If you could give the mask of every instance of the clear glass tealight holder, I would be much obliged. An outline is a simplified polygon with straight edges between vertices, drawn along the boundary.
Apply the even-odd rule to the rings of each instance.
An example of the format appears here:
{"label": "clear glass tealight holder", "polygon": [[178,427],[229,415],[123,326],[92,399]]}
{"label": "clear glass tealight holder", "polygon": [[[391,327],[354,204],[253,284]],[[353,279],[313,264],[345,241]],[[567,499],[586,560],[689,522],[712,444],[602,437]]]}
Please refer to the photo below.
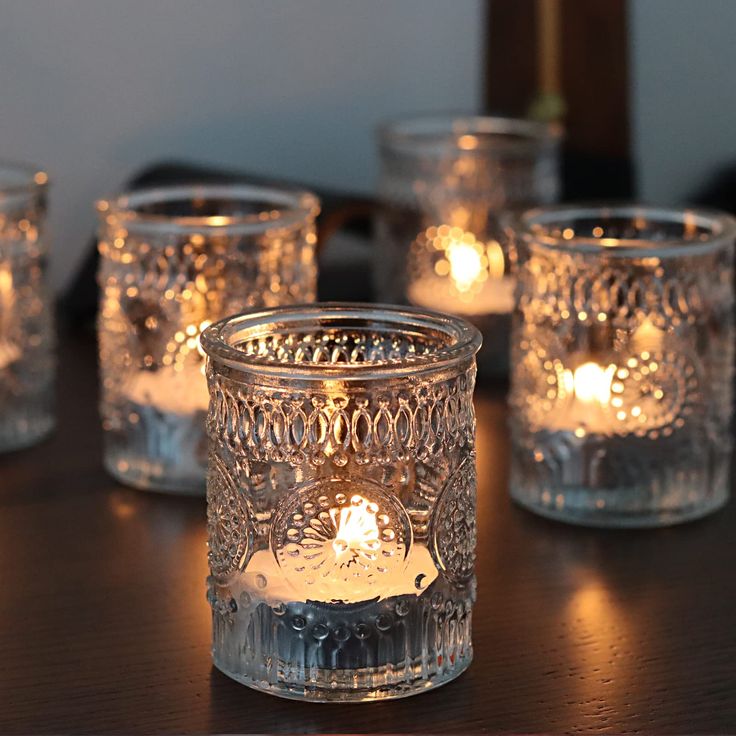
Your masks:
{"label": "clear glass tealight holder", "polygon": [[205,419],[209,401],[199,337],[205,326],[227,315],[251,308],[313,301],[316,296],[315,219],[320,207],[317,199],[308,193],[238,185],[213,186],[209,185],[140,190],[98,203],[101,301],[98,323],[102,384],[101,411],[105,440],[105,464],[109,472],[122,482],[139,488],[205,495],[206,455]]}
{"label": "clear glass tealight holder", "polygon": [[46,278],[47,243],[45,229],[48,175],[34,167],[0,163],[0,451],[8,451],[32,445],[47,435],[54,424],[55,334],[53,321],[53,300]]}
{"label": "clear glass tealight holder", "polygon": [[464,321],[430,312],[371,305],[325,304],[312,307],[282,308],[229,318],[206,329],[201,341],[208,358],[210,455],[207,493],[210,569],[208,596],[213,610],[213,659],[219,670],[245,685],[284,697],[321,701],[366,701],[407,696],[442,684],[463,673],[472,659],[471,612],[475,596],[476,492],[473,393],[479,332]]}
{"label": "clear glass tealight holder", "polygon": [[512,339],[512,421],[513,445],[511,492],[517,502],[543,515],[578,524],[601,526],[660,526],[700,517],[724,505],[729,495],[734,334],[733,317],[733,251],[736,221],[725,214],[693,210],[673,210],[634,206],[570,207],[529,210],[519,220],[516,236],[525,253],[520,274],[520,301],[514,316]]}
{"label": "clear glass tealight holder", "polygon": [[531,206],[556,202],[559,191],[558,153],[560,134],[559,127],[525,120],[478,116],[426,116],[401,120],[382,126],[379,132],[381,168],[378,190],[380,204],[376,225],[375,291],[382,301],[410,304],[463,316],[481,329],[485,343],[477,359],[480,374],[504,374],[508,368],[510,317],[514,304],[516,253],[502,223],[508,214]]}

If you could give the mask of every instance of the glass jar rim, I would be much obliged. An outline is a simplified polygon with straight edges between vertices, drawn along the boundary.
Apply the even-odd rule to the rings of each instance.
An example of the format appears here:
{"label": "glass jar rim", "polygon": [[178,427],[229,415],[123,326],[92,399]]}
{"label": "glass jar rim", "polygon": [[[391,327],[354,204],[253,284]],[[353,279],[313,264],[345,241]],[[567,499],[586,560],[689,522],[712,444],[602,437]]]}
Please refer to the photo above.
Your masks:
{"label": "glass jar rim", "polygon": [[[288,229],[301,225],[305,220],[314,219],[320,213],[320,202],[317,196],[306,190],[273,187],[236,183],[221,184],[188,184],[135,189],[117,196],[98,200],[95,205],[100,218],[109,223],[114,222],[130,230],[150,232],[197,232],[239,234],[258,234],[274,229]],[[215,198],[232,201],[268,203],[269,208],[245,214],[225,215],[169,215],[145,212],[139,209],[145,205],[170,203],[182,200],[208,199]]]}
{"label": "glass jar rim", "polygon": [[402,117],[384,122],[377,127],[380,145],[388,150],[400,150],[424,155],[449,150],[461,151],[465,154],[485,155],[492,153],[514,155],[535,155],[540,149],[556,145],[563,136],[563,127],[557,123],[547,123],[528,119],[461,113],[434,113]]}
{"label": "glass jar rim", "polygon": [[[608,205],[562,204],[529,209],[507,221],[508,226],[530,248],[602,255],[609,257],[669,257],[702,254],[733,246],[736,236],[736,218],[725,212],[706,208],[680,208],[645,205],[632,203]],[[564,224],[583,217],[603,222],[614,217],[629,218],[634,222],[641,220],[643,224],[682,225],[684,229],[690,228],[703,230],[697,239],[667,235],[661,239],[576,236],[572,227],[565,228]],[[561,234],[551,234],[544,229],[556,225]]]}
{"label": "glass jar rim", "polygon": [[[458,317],[428,310],[393,305],[339,302],[320,303],[279,307],[233,315],[213,324],[205,329],[200,338],[202,350],[213,360],[239,372],[280,378],[286,382],[305,380],[353,381],[414,375],[455,365],[474,356],[481,344],[481,334],[473,325]],[[330,327],[349,329],[363,328],[412,331],[416,334],[438,334],[447,339],[447,343],[429,353],[408,356],[398,361],[347,363],[306,363],[267,362],[244,352],[237,346],[247,340],[276,335],[275,329],[268,329],[275,323],[285,335],[296,329],[309,329],[318,330]]]}
{"label": "glass jar rim", "polygon": [[25,198],[35,195],[41,191],[48,185],[49,179],[47,172],[32,164],[0,160],[0,207],[20,201]]}

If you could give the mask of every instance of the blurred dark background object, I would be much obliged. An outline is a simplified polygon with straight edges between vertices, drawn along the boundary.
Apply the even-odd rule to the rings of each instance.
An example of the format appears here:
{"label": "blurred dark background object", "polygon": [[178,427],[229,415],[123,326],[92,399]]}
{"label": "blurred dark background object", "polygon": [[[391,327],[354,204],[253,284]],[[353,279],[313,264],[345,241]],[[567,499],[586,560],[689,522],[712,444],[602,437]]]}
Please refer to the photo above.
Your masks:
{"label": "blurred dark background object", "polygon": [[[631,199],[636,197],[635,172],[631,154],[628,3],[618,0],[518,0],[510,2],[490,2],[487,20],[485,103],[489,110],[507,115],[522,116],[532,113],[548,118],[555,117],[565,125],[565,139],[563,153],[563,200]],[[539,97],[557,97],[558,110],[539,108]]]}
{"label": "blurred dark background object", "polygon": [[736,213],[736,162],[722,168],[701,188],[695,191],[691,198],[692,203],[711,208]]}

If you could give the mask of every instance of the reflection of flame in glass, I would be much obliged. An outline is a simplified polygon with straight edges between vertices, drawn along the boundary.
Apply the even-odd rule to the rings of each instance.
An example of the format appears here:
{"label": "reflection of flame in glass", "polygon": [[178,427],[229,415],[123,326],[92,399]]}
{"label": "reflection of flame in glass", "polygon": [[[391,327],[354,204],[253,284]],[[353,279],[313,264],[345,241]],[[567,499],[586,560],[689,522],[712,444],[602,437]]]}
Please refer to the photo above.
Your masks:
{"label": "reflection of flame in glass", "polygon": [[221,215],[214,215],[206,217],[206,224],[210,226],[223,226],[227,225],[231,221],[232,217]]}
{"label": "reflection of flame in glass", "polygon": [[634,332],[632,338],[632,344],[638,352],[643,351],[656,352],[662,349],[664,341],[665,331],[659,328],[648,317],[643,320],[639,326]]}
{"label": "reflection of flame in glass", "polygon": [[13,286],[13,279],[11,269],[9,264],[5,264],[0,267],[0,337],[3,341],[8,339],[8,333],[12,318],[12,312],[15,302],[15,298]]}
{"label": "reflection of flame in glass", "polygon": [[12,273],[10,265],[6,263],[0,267],[0,368],[6,367],[20,358],[20,350],[12,340],[10,335],[13,326],[15,305],[15,293]]}
{"label": "reflection of flame in glass", "polygon": [[610,401],[612,381],[616,370],[616,365],[610,365],[604,368],[593,362],[586,362],[572,371],[568,369],[563,372],[563,384],[567,394],[574,394],[576,398],[585,403],[591,403],[596,402],[602,406],[607,405]]}

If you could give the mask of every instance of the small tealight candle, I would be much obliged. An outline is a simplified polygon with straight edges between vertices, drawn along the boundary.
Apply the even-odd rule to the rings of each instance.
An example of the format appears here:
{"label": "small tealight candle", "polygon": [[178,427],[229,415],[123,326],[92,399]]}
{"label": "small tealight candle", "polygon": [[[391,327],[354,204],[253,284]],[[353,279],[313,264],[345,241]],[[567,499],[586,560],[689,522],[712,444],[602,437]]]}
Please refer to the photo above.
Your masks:
{"label": "small tealight candle", "polygon": [[721,507],[729,495],[730,434],[733,325],[733,251],[736,223],[730,216],[701,212],[630,207],[592,208],[561,207],[528,211],[520,219],[516,235],[527,254],[520,272],[520,300],[513,324],[512,418],[513,448],[511,490],[514,500],[544,515],[576,523],[607,526],[656,526],[695,518]]}
{"label": "small tealight candle", "polygon": [[138,191],[98,204],[101,225],[99,246],[102,295],[99,324],[100,361],[103,393],[101,408],[105,438],[105,464],[109,471],[124,483],[141,488],[183,493],[204,494],[207,461],[205,419],[209,396],[203,372],[204,358],[199,345],[200,334],[213,320],[245,308],[314,300],[316,291],[315,244],[315,218],[320,206],[310,193],[281,191],[236,185],[196,187],[172,187]]}
{"label": "small tealight candle", "polygon": [[514,306],[515,279],[506,274],[506,258],[500,244],[494,240],[484,243],[477,242],[474,235],[454,226],[429,227],[422,237],[418,238],[409,257],[409,271],[411,275],[408,287],[408,299],[413,304],[468,317],[492,314],[510,314]]}
{"label": "small tealight candle", "polygon": [[510,213],[533,204],[555,202],[559,187],[557,150],[560,136],[559,127],[530,121],[478,116],[457,118],[421,117],[399,121],[382,127],[380,136],[382,169],[379,187],[381,206],[377,222],[378,240],[376,245],[375,286],[379,300],[389,303],[407,303],[465,317],[480,329],[485,339],[478,359],[479,373],[504,374],[508,367],[508,338],[511,313],[515,302],[515,253],[510,249],[502,219]]}

